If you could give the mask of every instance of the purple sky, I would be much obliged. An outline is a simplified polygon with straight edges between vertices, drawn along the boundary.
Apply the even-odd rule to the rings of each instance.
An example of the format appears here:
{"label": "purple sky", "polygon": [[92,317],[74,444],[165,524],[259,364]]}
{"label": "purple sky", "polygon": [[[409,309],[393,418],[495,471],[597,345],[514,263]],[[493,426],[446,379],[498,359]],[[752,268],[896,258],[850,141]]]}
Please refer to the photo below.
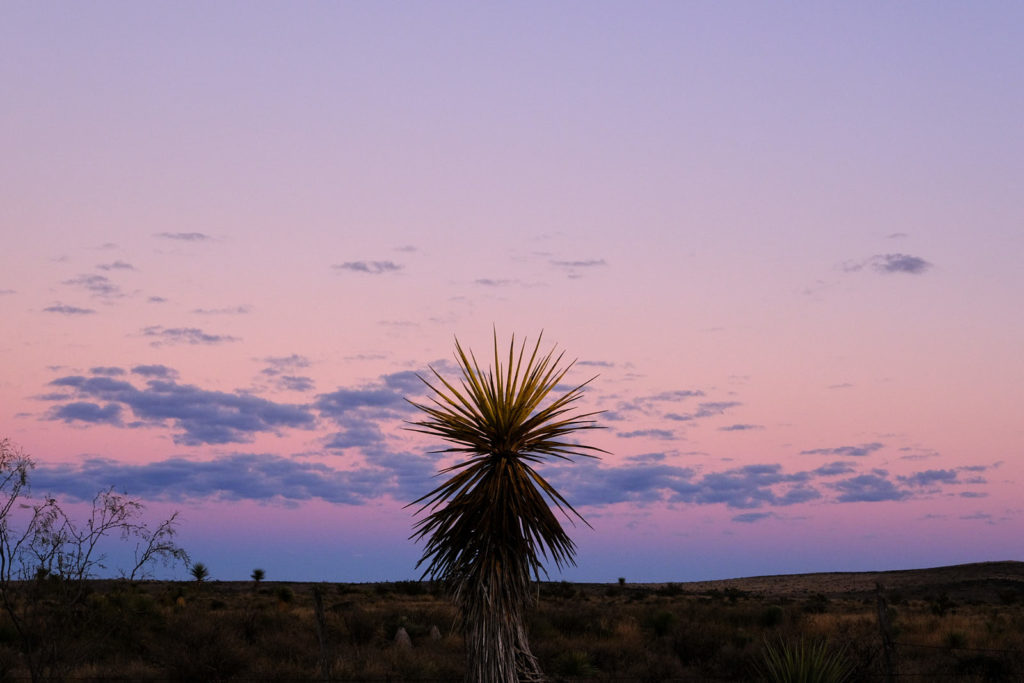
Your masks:
{"label": "purple sky", "polygon": [[408,540],[413,518],[404,505],[433,487],[437,444],[400,429],[428,364],[450,373],[454,337],[486,354],[493,334],[545,339],[579,360],[571,380],[596,376],[585,407],[608,412],[590,442],[613,453],[602,460],[552,466],[545,471],[594,526],[575,528],[579,566],[563,575],[571,580],[687,580],[786,572],[901,568],[1022,557],[1024,322],[1019,312],[1024,283],[1024,5],[995,2],[965,4],[480,3],[16,3],[0,9],[0,313],[0,431],[36,457],[35,490],[75,501],[111,484],[145,500],[154,516],[181,510],[183,544],[220,579],[240,579],[262,566],[270,578],[349,581],[412,578],[420,549]]}

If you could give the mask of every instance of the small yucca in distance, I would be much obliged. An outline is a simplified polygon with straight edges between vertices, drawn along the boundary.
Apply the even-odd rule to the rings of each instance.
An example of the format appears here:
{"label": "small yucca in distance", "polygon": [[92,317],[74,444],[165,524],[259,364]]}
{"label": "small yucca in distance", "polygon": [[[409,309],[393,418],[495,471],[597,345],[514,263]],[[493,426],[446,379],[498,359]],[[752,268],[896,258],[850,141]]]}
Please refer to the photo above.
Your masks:
{"label": "small yucca in distance", "polygon": [[570,522],[575,518],[587,522],[534,467],[551,458],[570,460],[575,456],[594,457],[603,449],[576,443],[567,437],[577,432],[600,428],[592,418],[601,411],[581,413],[574,411],[591,379],[554,398],[550,395],[574,363],[561,364],[564,352],[540,354],[541,334],[528,356],[525,340],[516,354],[515,337],[510,342],[506,366],[502,365],[495,333],[493,367],[483,372],[471,351],[468,356],[456,338],[455,355],[461,375],[457,387],[431,368],[433,381],[420,377],[433,392],[429,405],[409,401],[427,416],[411,423],[408,429],[439,437],[452,444],[436,452],[465,454],[466,459],[440,471],[450,478],[411,504],[430,513],[414,525],[413,539],[427,541],[419,566],[425,565],[424,576],[444,580],[460,613],[467,654],[466,681],[512,683],[545,679],[528,645],[524,614],[531,601],[530,581],[547,573],[542,562],[550,559],[558,568],[575,564],[575,546],[550,507],[557,507]]}

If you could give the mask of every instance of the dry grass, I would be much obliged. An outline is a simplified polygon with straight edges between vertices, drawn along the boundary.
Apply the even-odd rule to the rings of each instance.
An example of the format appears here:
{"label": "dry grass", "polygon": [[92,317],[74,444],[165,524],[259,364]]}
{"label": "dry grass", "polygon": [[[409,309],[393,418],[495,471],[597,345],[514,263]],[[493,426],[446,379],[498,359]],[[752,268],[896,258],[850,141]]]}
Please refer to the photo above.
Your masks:
{"label": "dry grass", "polygon": [[[845,651],[860,681],[880,680],[883,669],[873,581],[852,575],[811,575],[803,577],[771,577],[701,584],[651,585],[544,584],[539,606],[529,614],[530,641],[545,671],[557,681],[756,680],[766,642],[824,641]],[[200,588],[193,584],[96,582],[84,606],[88,627],[76,632],[61,631],[54,670],[69,678],[141,680],[321,680],[320,657],[311,584],[209,582]],[[1011,580],[1006,566],[996,565],[987,579],[982,564],[969,567],[884,575],[891,607],[900,671],[909,680],[960,681],[1024,681],[1024,577]],[[446,681],[462,679],[463,640],[454,630],[455,612],[443,597],[420,583],[323,585],[329,678],[340,681]],[[20,643],[0,616],[0,680],[26,674]],[[414,644],[410,651],[392,643],[398,628],[404,628]],[[45,642],[45,605],[40,605],[40,638]],[[781,588],[778,593],[746,590],[760,585]],[[430,638],[434,626],[442,637]]]}

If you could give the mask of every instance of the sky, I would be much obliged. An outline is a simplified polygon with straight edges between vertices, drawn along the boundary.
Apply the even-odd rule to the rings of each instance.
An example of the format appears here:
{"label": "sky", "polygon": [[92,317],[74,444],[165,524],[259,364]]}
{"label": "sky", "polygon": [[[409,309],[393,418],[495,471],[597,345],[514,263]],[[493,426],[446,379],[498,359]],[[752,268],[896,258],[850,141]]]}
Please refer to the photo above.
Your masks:
{"label": "sky", "polygon": [[413,501],[436,485],[443,443],[403,429],[429,393],[417,377],[432,368],[454,378],[454,339],[486,358],[494,341],[537,340],[575,360],[565,385],[592,379],[581,408],[604,411],[585,441],[610,453],[541,470],[592,525],[576,524],[577,565],[550,576],[575,581],[684,581],[784,573],[896,569],[1022,558],[1024,319],[1019,312],[1024,283],[1024,6],[1019,3],[575,3],[12,3],[0,6],[0,366],[0,432],[34,457],[33,492],[53,494],[74,510],[110,485],[139,499],[154,522],[178,510],[180,543],[219,580],[242,580],[257,566],[272,580],[378,581],[417,578]]}

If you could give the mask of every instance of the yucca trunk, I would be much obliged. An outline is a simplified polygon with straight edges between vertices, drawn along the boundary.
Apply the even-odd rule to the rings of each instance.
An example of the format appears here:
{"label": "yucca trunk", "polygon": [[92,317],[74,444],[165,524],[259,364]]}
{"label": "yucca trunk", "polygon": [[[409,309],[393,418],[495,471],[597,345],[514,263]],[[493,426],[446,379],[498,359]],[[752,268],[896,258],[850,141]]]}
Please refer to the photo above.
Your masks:
{"label": "yucca trunk", "polygon": [[466,683],[534,683],[546,680],[530,649],[525,624],[525,605],[510,604],[499,588],[480,587],[478,594],[470,598],[475,604],[472,608],[465,606],[463,629],[467,658]]}

